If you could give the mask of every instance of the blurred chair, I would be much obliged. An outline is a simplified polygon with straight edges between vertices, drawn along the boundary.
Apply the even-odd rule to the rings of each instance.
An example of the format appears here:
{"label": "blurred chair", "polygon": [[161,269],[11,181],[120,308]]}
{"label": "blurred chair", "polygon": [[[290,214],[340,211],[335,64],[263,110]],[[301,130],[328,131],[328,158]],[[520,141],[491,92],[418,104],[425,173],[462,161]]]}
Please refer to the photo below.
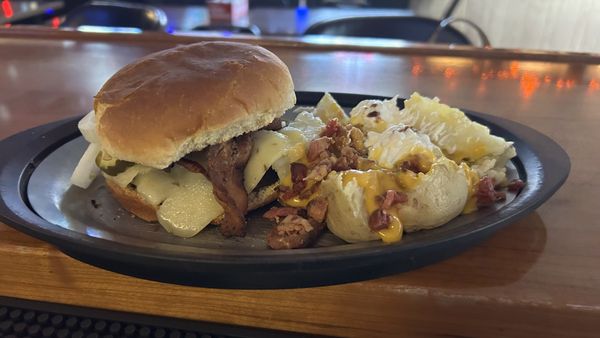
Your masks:
{"label": "blurred chair", "polygon": [[192,29],[194,31],[209,31],[226,32],[234,34],[248,34],[256,36],[261,36],[261,31],[259,27],[255,25],[245,26],[240,26],[218,25],[204,25],[202,26],[198,26]]}
{"label": "blurred chair", "polygon": [[77,28],[83,26],[95,26],[119,28],[136,28],[145,31],[165,31],[167,24],[167,17],[164,11],[153,6],[118,2],[90,2],[92,3],[82,5],[67,13],[64,21],[60,27],[66,27]]}
{"label": "blurred chair", "polygon": [[305,31],[304,35],[314,34],[356,37],[387,38],[399,39],[418,42],[441,43],[463,45],[474,45],[463,33],[450,26],[450,23],[455,22],[459,20],[472,26],[476,29],[482,40],[482,45],[489,46],[489,41],[481,29],[471,22],[467,20],[449,18],[442,21],[430,18],[410,16],[374,16],[372,17],[352,17],[320,22],[312,25]]}

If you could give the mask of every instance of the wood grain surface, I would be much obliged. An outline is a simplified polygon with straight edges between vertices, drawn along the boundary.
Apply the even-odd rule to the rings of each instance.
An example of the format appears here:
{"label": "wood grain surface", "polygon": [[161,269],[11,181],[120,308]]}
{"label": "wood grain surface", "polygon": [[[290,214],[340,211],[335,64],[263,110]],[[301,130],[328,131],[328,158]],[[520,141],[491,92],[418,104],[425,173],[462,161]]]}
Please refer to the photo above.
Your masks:
{"label": "wood grain surface", "polygon": [[[363,337],[376,336],[458,336],[462,337],[537,336],[597,336],[600,326],[600,219],[599,161],[594,146],[600,142],[600,66],[591,63],[571,62],[523,61],[518,52],[502,58],[466,57],[448,50],[447,55],[426,55],[391,49],[373,51],[323,47],[315,49],[292,43],[265,44],[289,66],[298,90],[324,91],[407,96],[414,91],[440,98],[451,105],[505,117],[530,126],[555,139],[570,155],[572,163],[571,175],[561,190],[534,213],[500,231],[490,239],[456,257],[418,270],[370,281],[318,288],[268,291],[228,290],[186,287],[136,279],[99,269],[70,258],[52,246],[0,224],[0,295],[183,318],[328,335]],[[0,36],[0,139],[30,127],[70,116],[81,115],[90,110],[93,96],[105,80],[120,67],[140,56],[177,44],[179,39],[122,39],[92,35],[76,38],[30,34],[17,37],[3,32]]]}

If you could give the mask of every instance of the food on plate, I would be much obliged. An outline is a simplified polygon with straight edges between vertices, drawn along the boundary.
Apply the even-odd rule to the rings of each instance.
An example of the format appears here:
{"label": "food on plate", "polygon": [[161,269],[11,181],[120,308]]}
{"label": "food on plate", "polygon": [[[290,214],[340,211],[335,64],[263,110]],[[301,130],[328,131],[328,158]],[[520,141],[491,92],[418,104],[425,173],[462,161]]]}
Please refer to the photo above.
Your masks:
{"label": "food on plate", "polygon": [[[266,155],[252,149],[264,149],[269,140],[260,137],[267,129],[280,128],[282,114],[294,105],[296,100],[293,84],[288,68],[279,58],[264,48],[246,44],[222,42],[206,42],[179,47],[151,54],[122,68],[107,81],[95,97],[93,110],[80,121],[79,128],[90,145],[74,172],[72,179],[73,184],[86,188],[101,170],[107,187],[124,208],[146,221],[158,221],[167,231],[182,237],[194,236],[210,223],[217,223],[225,236],[244,236],[247,211],[257,208],[276,199],[278,182],[254,182],[251,187],[245,185],[244,177],[260,177],[254,170],[261,170]],[[255,163],[248,169],[247,163]]]}
{"label": "food on plate", "polygon": [[247,212],[276,201],[263,215],[274,223],[265,241],[272,250],[310,247],[326,229],[346,242],[380,240],[386,243],[399,242],[405,233],[437,227],[462,214],[492,205],[506,197],[505,190],[520,190],[524,182],[506,180],[506,164],[516,153],[512,143],[491,134],[488,128],[471,120],[461,111],[415,93],[398,109],[398,97],[388,100],[365,100],[353,108],[348,116],[331,94],[326,93],[316,106],[296,111],[283,122],[282,115],[295,105],[296,98],[290,73],[283,62],[264,48],[240,43],[209,42],[183,46],[149,55],[123,68],[110,78],[95,97],[94,109],[79,122],[79,128],[89,144],[73,173],[71,183],[86,189],[100,172],[108,189],[124,208],[145,221],[158,222],[169,232],[180,237],[195,236],[211,223],[217,225],[224,236],[245,236]]}
{"label": "food on plate", "polygon": [[[424,98],[415,92],[405,103],[406,109],[398,109],[397,98],[382,101],[368,100],[359,103],[350,113],[350,118],[338,118],[339,105],[327,93],[313,110],[302,112],[297,118],[310,122],[317,133],[311,132],[310,137],[303,140],[305,153],[273,166],[280,178],[279,201],[282,206],[272,208],[263,216],[278,222],[267,239],[272,248],[289,248],[302,246],[322,230],[322,219],[333,234],[348,242],[379,240],[388,243],[398,242],[404,233],[437,227],[464,213],[469,213],[505,199],[504,186],[522,187],[522,181],[507,182],[505,168],[507,161],[516,154],[512,143],[491,134],[486,127],[470,120],[463,112],[439,103],[437,99]],[[485,160],[493,165],[482,166]]]}

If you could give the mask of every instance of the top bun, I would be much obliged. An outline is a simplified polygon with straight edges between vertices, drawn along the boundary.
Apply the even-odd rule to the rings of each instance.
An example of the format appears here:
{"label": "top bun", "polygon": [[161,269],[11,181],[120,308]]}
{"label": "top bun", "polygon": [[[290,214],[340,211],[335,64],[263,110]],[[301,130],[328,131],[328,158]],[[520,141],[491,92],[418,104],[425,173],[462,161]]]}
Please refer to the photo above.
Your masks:
{"label": "top bun", "polygon": [[178,47],[148,55],[122,68],[107,81],[95,97],[94,106],[98,133],[102,148],[116,158],[141,164],[159,169],[163,169],[190,152],[200,150],[210,145],[221,143],[247,132],[257,130],[267,125],[294,105],[296,100],[292,79],[287,67],[276,55],[261,47],[247,44],[227,42],[205,42]]}

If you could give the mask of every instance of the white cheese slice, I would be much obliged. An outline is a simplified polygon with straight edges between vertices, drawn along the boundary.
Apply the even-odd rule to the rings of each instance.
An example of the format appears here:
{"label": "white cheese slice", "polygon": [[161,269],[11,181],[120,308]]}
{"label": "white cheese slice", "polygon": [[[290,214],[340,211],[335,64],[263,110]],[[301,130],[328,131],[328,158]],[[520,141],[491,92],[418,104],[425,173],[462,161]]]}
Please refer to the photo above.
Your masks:
{"label": "white cheese slice", "polygon": [[169,232],[180,237],[191,237],[195,235],[205,228],[211,221],[221,215],[224,211],[214,196],[211,182],[203,175],[199,173],[183,172],[176,171],[173,176],[178,178],[181,187],[172,190],[170,195],[161,205],[157,213],[159,223]]}
{"label": "white cheese slice", "polygon": [[258,184],[267,171],[272,165],[276,161],[286,155],[289,146],[288,137],[276,131],[260,130],[254,134],[253,145],[249,159],[244,170],[244,184],[247,192],[252,191]]}
{"label": "white cheese slice", "polygon": [[168,198],[178,186],[178,184],[170,174],[164,171],[155,169],[149,171],[146,173],[138,175],[133,179],[133,182],[136,186],[136,191],[143,196],[145,200],[153,205],[158,205]]}

